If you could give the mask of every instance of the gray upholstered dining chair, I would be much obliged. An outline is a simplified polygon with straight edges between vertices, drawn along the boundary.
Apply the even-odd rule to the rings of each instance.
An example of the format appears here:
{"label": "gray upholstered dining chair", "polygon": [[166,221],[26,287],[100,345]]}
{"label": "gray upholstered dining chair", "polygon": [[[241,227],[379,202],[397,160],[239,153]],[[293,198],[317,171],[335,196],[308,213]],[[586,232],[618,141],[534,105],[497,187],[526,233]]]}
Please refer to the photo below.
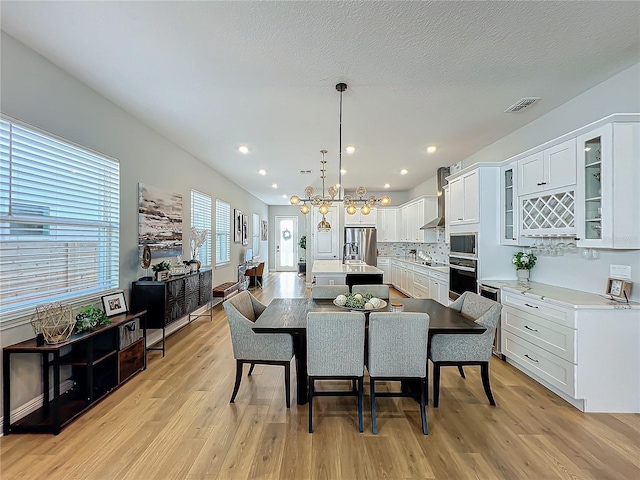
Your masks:
{"label": "gray upholstered dining chair", "polygon": [[471,292],[464,292],[449,308],[458,311],[468,318],[488,329],[483,334],[439,334],[432,337],[430,345],[429,357],[433,363],[434,368],[433,377],[433,385],[434,407],[438,407],[439,399],[440,367],[445,366],[457,366],[461,376],[465,378],[463,365],[480,365],[484,390],[490,404],[495,406],[495,401],[491,391],[489,375],[489,365],[496,328],[502,307],[499,303]]}
{"label": "gray upholstered dining chair", "polygon": [[375,392],[375,381],[388,380],[418,380],[420,384],[420,409],[423,434],[427,436],[428,430],[426,412],[428,371],[427,364],[427,353],[429,322],[429,315],[425,313],[399,312],[372,312],[369,317],[368,340],[368,358],[367,367],[370,378],[370,396],[372,420],[372,432],[377,435],[376,403],[376,397],[405,396],[415,396],[412,392]]}
{"label": "gray upholstered dining chair", "polygon": [[[308,312],[307,317],[307,366],[309,385],[309,433],[313,433],[313,400],[315,396],[358,396],[358,420],[359,432],[363,432],[363,394],[365,327],[365,317],[363,313],[335,311],[337,312]],[[356,390],[340,391],[315,391],[315,381],[325,379],[350,379],[358,384]]]}
{"label": "gray upholstered dining chair", "polygon": [[234,403],[241,381],[244,364],[251,364],[248,375],[250,376],[256,364],[277,365],[285,366],[285,390],[286,406],[290,409],[290,363],[293,356],[293,342],[290,334],[258,334],[252,331],[253,324],[267,307],[262,304],[246,290],[227,300],[223,304],[229,324],[234,357],[236,361],[236,371],[235,384],[230,403]]}
{"label": "gray upholstered dining chair", "polygon": [[352,293],[362,293],[360,294],[370,293],[374,295],[375,297],[386,300],[389,299],[389,286],[384,284],[377,284],[373,285],[352,285]]}
{"label": "gray upholstered dining chair", "polygon": [[349,293],[349,287],[345,285],[314,285],[312,288],[312,299],[329,299],[334,300],[339,294],[345,294],[345,295]]}

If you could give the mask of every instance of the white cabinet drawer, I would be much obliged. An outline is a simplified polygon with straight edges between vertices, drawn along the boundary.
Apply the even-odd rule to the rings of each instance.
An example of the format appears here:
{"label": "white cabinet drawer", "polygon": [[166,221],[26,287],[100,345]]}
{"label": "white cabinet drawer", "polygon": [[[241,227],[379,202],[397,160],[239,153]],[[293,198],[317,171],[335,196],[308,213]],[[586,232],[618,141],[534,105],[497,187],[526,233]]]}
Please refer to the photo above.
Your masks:
{"label": "white cabinet drawer", "polygon": [[572,363],[576,363],[575,352],[575,338],[576,330],[567,327],[559,324],[506,305],[503,310],[502,315],[502,326],[503,330],[508,331],[535,344],[535,345]]}
{"label": "white cabinet drawer", "polygon": [[429,287],[425,288],[416,284],[414,284],[413,293],[413,298],[421,298],[426,299],[430,298],[429,296],[429,292],[428,288]]}
{"label": "white cabinet drawer", "polygon": [[522,310],[547,319],[568,327],[575,329],[575,316],[573,311],[556,306],[520,293],[504,292],[504,297],[502,303],[505,305],[509,305]]}
{"label": "white cabinet drawer", "polygon": [[429,270],[429,276],[434,279],[439,281],[442,282],[448,283],[449,279],[449,277],[448,273],[431,270]]}
{"label": "white cabinet drawer", "polygon": [[428,291],[429,285],[429,280],[427,276],[421,273],[415,272],[414,273],[414,286],[418,286],[424,288]]}
{"label": "white cabinet drawer", "polygon": [[576,397],[575,390],[575,365],[538,347],[523,339],[506,331],[502,337],[502,353],[511,360],[520,365],[563,392],[574,398]]}

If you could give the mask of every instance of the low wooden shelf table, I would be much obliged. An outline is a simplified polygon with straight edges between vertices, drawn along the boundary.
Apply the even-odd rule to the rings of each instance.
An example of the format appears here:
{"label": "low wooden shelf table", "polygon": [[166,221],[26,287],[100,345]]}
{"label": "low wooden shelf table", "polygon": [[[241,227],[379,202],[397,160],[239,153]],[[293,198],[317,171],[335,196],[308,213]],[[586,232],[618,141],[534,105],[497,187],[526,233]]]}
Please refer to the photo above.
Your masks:
{"label": "low wooden shelf table", "polygon": [[[122,314],[110,318],[111,323],[87,332],[72,335],[68,340],[55,344],[38,345],[35,338],[12,345],[3,348],[3,433],[52,433],[57,435],[61,429],[147,366],[146,349],[146,309],[134,313]],[[42,361],[42,372],[43,406],[30,414],[14,422],[10,422],[11,376],[11,356],[17,354],[35,354],[40,354]],[[70,366],[74,387],[65,392],[60,393],[62,366]],[[131,335],[122,335],[121,330],[133,326],[142,332],[140,337],[125,345],[125,339]],[[50,371],[53,367],[53,398],[50,398]]]}

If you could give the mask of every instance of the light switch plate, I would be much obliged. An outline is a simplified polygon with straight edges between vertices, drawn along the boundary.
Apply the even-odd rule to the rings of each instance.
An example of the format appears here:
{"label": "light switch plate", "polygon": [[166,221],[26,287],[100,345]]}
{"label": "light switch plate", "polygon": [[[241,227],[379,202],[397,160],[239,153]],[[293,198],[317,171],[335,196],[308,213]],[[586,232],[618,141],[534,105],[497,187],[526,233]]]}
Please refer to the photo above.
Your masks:
{"label": "light switch plate", "polygon": [[621,279],[631,279],[631,266],[625,265],[610,265],[610,277]]}

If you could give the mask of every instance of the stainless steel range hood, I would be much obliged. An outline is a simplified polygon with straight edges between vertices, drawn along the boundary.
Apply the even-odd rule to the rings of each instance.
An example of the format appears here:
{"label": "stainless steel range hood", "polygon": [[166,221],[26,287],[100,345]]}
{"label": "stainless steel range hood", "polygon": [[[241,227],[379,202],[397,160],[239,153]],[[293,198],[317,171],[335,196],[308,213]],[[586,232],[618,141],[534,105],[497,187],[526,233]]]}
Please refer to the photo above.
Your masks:
{"label": "stainless steel range hood", "polygon": [[437,196],[438,204],[437,217],[427,223],[420,228],[421,230],[445,227],[445,202],[443,190],[443,187],[446,183],[446,178],[450,173],[450,167],[440,167],[437,171]]}

